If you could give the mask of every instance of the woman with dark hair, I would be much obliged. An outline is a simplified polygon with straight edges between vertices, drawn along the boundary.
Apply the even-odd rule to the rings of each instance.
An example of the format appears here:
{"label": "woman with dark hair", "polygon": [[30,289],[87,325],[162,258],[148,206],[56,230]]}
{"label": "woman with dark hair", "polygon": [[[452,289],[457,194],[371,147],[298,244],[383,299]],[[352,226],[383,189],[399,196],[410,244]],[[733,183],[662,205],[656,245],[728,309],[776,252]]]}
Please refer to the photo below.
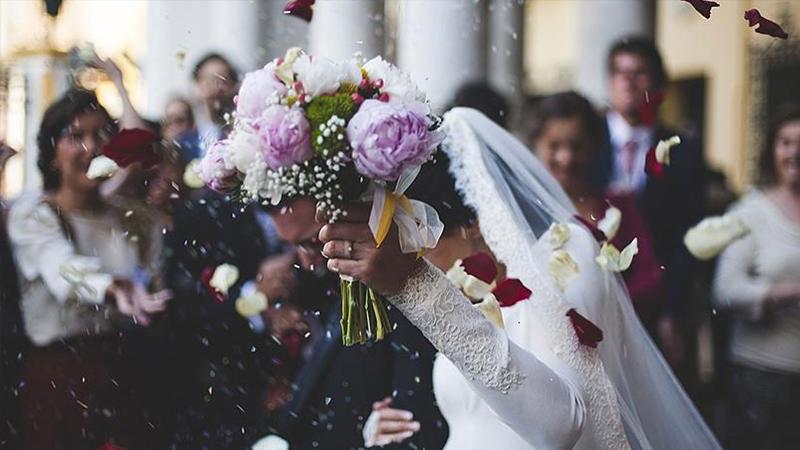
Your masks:
{"label": "woman with dark hair", "polygon": [[800,418],[796,405],[800,402],[800,288],[800,104],[781,110],[769,131],[766,146],[760,156],[760,184],[733,206],[733,211],[750,231],[746,236],[730,245],[719,258],[714,286],[715,301],[718,307],[732,310],[737,315],[733,325],[730,348],[730,358],[732,362],[730,449],[774,449],[793,448],[800,435],[797,423]]}
{"label": "woman with dark hair", "polygon": [[21,307],[26,333],[34,345],[23,362],[23,386],[20,391],[23,421],[22,437],[24,448],[68,449],[97,447],[110,441],[131,448],[145,448],[146,428],[135,419],[124,373],[117,370],[120,357],[117,342],[119,325],[126,322],[147,324],[151,315],[163,310],[170,294],[165,290],[151,295],[147,289],[149,274],[146,269],[154,256],[145,245],[145,236],[126,221],[125,212],[104,201],[99,191],[100,180],[87,178],[86,172],[91,161],[116,130],[110,116],[90,91],[71,90],[48,108],[43,117],[38,137],[39,156],[38,161],[44,184],[44,193],[19,199],[12,207],[9,218],[9,234],[20,274]]}
{"label": "woman with dark hair", "polygon": [[660,265],[655,256],[650,235],[636,203],[636,197],[630,192],[607,192],[607,187],[594,181],[592,175],[592,162],[602,131],[602,123],[589,101],[577,93],[571,91],[550,95],[539,102],[534,112],[530,136],[537,156],[566,192],[583,218],[591,222],[602,220],[610,207],[616,208],[622,213],[618,231],[611,241],[618,248],[622,248],[634,239],[638,239],[639,252],[630,268],[623,276],[638,315],[648,329],[652,330],[662,295],[662,281]]}

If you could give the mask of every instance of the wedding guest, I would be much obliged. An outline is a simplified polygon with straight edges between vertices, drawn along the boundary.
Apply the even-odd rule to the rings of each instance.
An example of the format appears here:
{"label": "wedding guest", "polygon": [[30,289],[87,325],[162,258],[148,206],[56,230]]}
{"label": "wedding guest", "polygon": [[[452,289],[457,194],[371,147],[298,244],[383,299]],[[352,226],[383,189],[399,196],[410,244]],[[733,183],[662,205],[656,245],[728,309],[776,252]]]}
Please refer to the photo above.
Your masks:
{"label": "wedding guest", "polygon": [[612,192],[628,192],[634,194],[651,236],[657,258],[664,267],[665,309],[657,323],[660,346],[676,372],[691,392],[695,369],[694,345],[686,342],[691,341],[696,329],[691,314],[693,276],[695,263],[682,243],[686,230],[704,215],[705,164],[700,144],[684,137],[682,144],[671,153],[671,162],[663,178],[647,177],[644,170],[647,151],[660,141],[678,134],[659,123],[656,117],[657,108],[668,80],[659,51],[650,39],[638,37],[627,37],[613,44],[608,55],[609,93],[609,108],[603,122],[601,146],[595,155],[592,171],[597,183],[607,183]]}
{"label": "wedding guest", "polygon": [[403,444],[402,448],[441,449],[446,438],[446,426],[433,397],[432,375],[433,349],[417,329],[395,310],[390,310],[390,318],[397,327],[381,341],[345,347],[341,339],[339,284],[338,276],[327,271],[317,236],[322,225],[315,221],[316,206],[309,198],[299,198],[269,210],[282,240],[297,246],[296,264],[301,268],[295,290],[289,296],[288,302],[302,304],[305,310],[319,318],[320,329],[311,336],[308,355],[294,383],[290,399],[281,413],[270,418],[267,433],[280,435],[289,441],[292,449],[334,448],[342,450],[364,448],[361,431],[374,403],[390,397],[394,407],[412,411],[416,420],[423,424],[417,433]]}
{"label": "wedding guest", "polygon": [[729,246],[720,257],[714,284],[715,301],[718,307],[732,311],[735,315],[730,346],[731,371],[730,390],[730,441],[726,449],[791,449],[800,435],[797,425],[800,416],[796,407],[800,399],[800,257],[800,106],[795,105],[779,113],[767,136],[767,143],[760,156],[760,185],[744,196],[733,208],[749,231],[747,235]]}
{"label": "wedding guest", "polygon": [[238,74],[232,63],[220,53],[208,53],[199,60],[194,67],[192,74],[195,85],[196,96],[193,107],[193,111],[200,137],[204,141],[215,141],[223,136],[226,123],[225,115],[233,110],[233,101],[238,85]]}
{"label": "wedding guest", "polygon": [[175,141],[193,131],[197,131],[192,107],[189,101],[181,97],[174,97],[166,105],[164,111],[164,117],[162,127],[162,135],[165,140],[170,141]]}
{"label": "wedding guest", "polygon": [[651,331],[657,317],[662,297],[661,270],[654,254],[652,239],[643,219],[634,195],[629,192],[607,192],[607,187],[592,180],[591,163],[602,128],[600,120],[589,101],[575,92],[562,92],[543,98],[538,104],[534,112],[530,135],[536,155],[564,189],[584,219],[595,222],[603,218],[607,209],[611,206],[618,208],[622,214],[619,230],[611,242],[620,250],[634,239],[638,239],[639,252],[630,268],[623,275],[639,318]]}
{"label": "wedding guest", "polygon": [[9,219],[9,232],[21,279],[21,306],[26,332],[33,344],[23,363],[21,395],[23,448],[47,448],[52,449],[95,448],[109,442],[132,448],[147,448],[150,430],[137,413],[127,374],[121,371],[117,337],[122,327],[148,323],[153,315],[163,310],[170,295],[168,291],[149,293],[146,284],[147,275],[140,269],[154,257],[143,245],[127,236],[140,234],[129,227],[122,211],[104,201],[99,192],[100,181],[85,176],[89,163],[116,130],[111,118],[91,91],[70,90],[45,111],[37,139],[39,154],[37,163],[44,181],[44,193],[19,199],[12,207]]}

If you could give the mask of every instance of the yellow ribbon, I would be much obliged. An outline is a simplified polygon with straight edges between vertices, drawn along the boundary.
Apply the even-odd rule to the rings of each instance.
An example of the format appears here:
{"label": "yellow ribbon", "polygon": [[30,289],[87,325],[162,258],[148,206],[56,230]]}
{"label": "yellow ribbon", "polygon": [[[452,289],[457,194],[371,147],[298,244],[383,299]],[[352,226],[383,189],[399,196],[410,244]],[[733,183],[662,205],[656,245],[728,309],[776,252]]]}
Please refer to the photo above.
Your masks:
{"label": "yellow ribbon", "polygon": [[388,234],[398,203],[403,210],[410,214],[413,214],[413,207],[410,201],[405,195],[387,191],[385,199],[381,212],[378,229],[375,237],[376,241],[376,247],[380,247]]}

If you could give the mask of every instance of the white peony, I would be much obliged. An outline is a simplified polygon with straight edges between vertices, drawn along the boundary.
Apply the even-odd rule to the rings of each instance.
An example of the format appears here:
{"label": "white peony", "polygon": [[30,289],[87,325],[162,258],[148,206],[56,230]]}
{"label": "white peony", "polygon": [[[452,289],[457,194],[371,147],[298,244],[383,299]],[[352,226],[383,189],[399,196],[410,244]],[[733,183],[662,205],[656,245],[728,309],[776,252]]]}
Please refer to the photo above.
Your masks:
{"label": "white peony", "polygon": [[342,83],[350,83],[357,86],[361,79],[360,69],[353,61],[335,62],[327,58],[317,57],[313,58],[306,54],[301,54],[293,64],[293,68],[297,76],[298,81],[302,83],[305,93],[313,97],[326,94],[333,94],[339,89]]}
{"label": "white peony", "polygon": [[218,266],[215,270],[208,284],[222,293],[227,295],[229,289],[237,280],[239,276],[239,269],[232,265],[226,263]]}
{"label": "white peony", "polygon": [[722,216],[707,218],[703,220],[688,231],[684,238],[684,243],[691,253],[697,258],[703,260],[707,260],[716,256],[720,253],[729,245],[736,240],[748,234],[750,230],[741,220],[734,210]]}
{"label": "white peony", "polygon": [[400,71],[397,67],[377,56],[366,63],[363,67],[370,81],[382,80],[384,82],[379,92],[389,94],[389,102],[398,102],[406,104],[414,102],[426,102],[426,96],[425,95],[407,73]]}
{"label": "white peony", "polygon": [[570,237],[570,229],[568,225],[561,223],[555,223],[550,226],[548,231],[549,235],[549,241],[553,250],[561,248],[569,239]]}
{"label": "white peony", "polygon": [[92,159],[86,173],[87,178],[91,179],[111,177],[119,168],[116,162],[109,158],[103,155],[101,155]]}
{"label": "white peony", "polygon": [[605,235],[608,241],[612,240],[617,233],[620,226],[622,215],[621,211],[618,208],[611,206],[606,211],[603,219],[598,222],[597,226]]}
{"label": "white peony", "polygon": [[614,272],[621,272],[627,270],[632,263],[633,258],[638,252],[638,239],[634,238],[622,251],[618,250],[615,246],[607,242],[603,243],[599,254],[596,258],[596,261],[603,269]]}
{"label": "white peony", "polygon": [[553,252],[548,263],[548,271],[559,289],[564,290],[569,282],[579,273],[579,268],[576,262],[566,250],[560,249]]}

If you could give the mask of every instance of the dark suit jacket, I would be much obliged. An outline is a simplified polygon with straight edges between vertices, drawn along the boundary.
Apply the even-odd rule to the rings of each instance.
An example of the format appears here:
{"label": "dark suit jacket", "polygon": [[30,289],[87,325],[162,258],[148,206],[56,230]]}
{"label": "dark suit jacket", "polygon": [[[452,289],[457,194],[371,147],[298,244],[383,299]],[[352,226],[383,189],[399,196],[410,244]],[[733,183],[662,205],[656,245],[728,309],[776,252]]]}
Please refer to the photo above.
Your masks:
{"label": "dark suit jacket", "polygon": [[[290,443],[292,450],[302,450],[314,448],[344,450],[363,448],[362,428],[371,411],[372,403],[390,395],[394,397],[393,406],[411,411],[422,426],[420,432],[400,445],[384,447],[391,448],[438,450],[442,448],[447,438],[447,426],[435,402],[432,381],[432,364],[435,351],[421,333],[396,310],[390,310],[390,317],[398,326],[383,341],[346,347],[341,344],[339,285],[336,275],[329,275],[317,283],[315,298],[324,301],[318,305],[325,330],[324,335],[314,345],[312,357],[303,368],[293,386],[293,396],[283,412],[270,421],[267,432],[283,435]],[[302,286],[311,287],[313,283],[303,281]],[[303,295],[314,295],[307,290]]]}
{"label": "dark suit jacket", "polygon": [[[240,449],[246,446],[261,415],[263,398],[272,359],[281,350],[268,334],[257,334],[251,328],[249,322],[235,311],[235,301],[242,283],[255,277],[261,260],[268,255],[267,246],[252,210],[257,204],[245,208],[211,191],[205,191],[191,202],[182,202],[175,205],[173,231],[165,235],[165,278],[176,295],[169,305],[164,334],[169,344],[169,360],[166,364],[170,369],[174,412],[173,437],[179,448]],[[227,301],[219,302],[210,295],[201,281],[200,275],[205,268],[213,268],[223,263],[233,264],[241,271],[237,284],[230,289]]]}
{"label": "dark suit jacket", "polygon": [[[666,292],[665,307],[668,314],[679,315],[685,312],[691,297],[692,275],[696,262],[690,255],[683,242],[683,237],[688,228],[703,218],[705,207],[706,166],[701,147],[697,141],[684,139],[680,145],[672,149],[670,165],[667,166],[663,179],[648,177],[644,189],[638,195],[638,204],[652,237],[656,256],[665,267],[664,285]],[[607,124],[604,119],[604,138],[600,149],[595,155],[593,174],[598,185],[603,186],[611,179],[614,168],[613,149]],[[660,140],[666,139],[678,133],[661,126],[656,126],[653,139],[652,147]]]}

